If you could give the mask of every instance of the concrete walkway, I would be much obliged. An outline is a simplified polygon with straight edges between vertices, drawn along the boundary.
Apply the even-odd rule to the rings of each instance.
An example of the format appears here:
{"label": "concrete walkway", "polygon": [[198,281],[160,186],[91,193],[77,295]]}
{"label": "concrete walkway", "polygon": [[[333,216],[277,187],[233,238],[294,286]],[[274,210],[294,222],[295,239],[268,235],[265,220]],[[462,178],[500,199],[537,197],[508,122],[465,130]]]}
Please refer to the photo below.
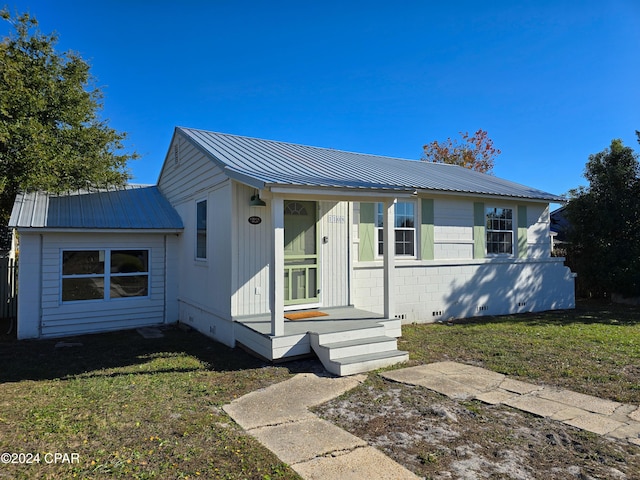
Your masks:
{"label": "concrete walkway", "polygon": [[226,412],[242,427],[305,479],[354,479],[381,479],[398,480],[419,478],[411,472],[359,438],[324,420],[311,413],[308,408],[328,401],[355,387],[365,379],[366,374],[347,377],[327,377],[305,372],[285,381],[246,395],[223,407]]}
{"label": "concrete walkway", "polygon": [[640,408],[634,405],[624,404],[554,387],[544,387],[511,379],[506,376],[481,368],[453,362],[441,362],[386,372],[381,375],[388,379],[407,384],[420,385],[455,399],[476,399],[492,405],[502,404],[543,417],[550,418],[590,432],[620,440],[625,440],[640,447]]}
{"label": "concrete walkway", "polygon": [[[365,374],[346,377],[332,377],[304,372],[286,381],[246,395],[222,407],[236,422],[303,477],[311,480],[356,479],[417,479],[417,476],[359,438],[320,418],[309,411],[309,407],[326,402],[357,386],[367,378]],[[640,407],[624,404],[553,387],[543,387],[511,379],[503,375],[481,368],[453,362],[440,362],[381,373],[383,377],[398,382],[426,387],[454,399],[476,399],[492,405],[501,404],[565,423],[572,426],[640,446]]]}

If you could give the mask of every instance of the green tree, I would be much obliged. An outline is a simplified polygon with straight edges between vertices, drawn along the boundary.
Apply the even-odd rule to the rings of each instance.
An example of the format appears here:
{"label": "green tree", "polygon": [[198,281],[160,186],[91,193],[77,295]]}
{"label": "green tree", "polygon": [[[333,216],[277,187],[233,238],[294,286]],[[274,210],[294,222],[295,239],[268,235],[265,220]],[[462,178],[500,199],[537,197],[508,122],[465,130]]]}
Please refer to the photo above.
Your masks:
{"label": "green tree", "polygon": [[[640,167],[637,154],[629,147],[624,146],[622,140],[614,139],[609,148],[589,156],[584,175],[589,182],[589,187],[581,187],[570,192],[571,198],[566,208],[567,218],[570,223],[568,255],[572,267],[578,274],[579,284],[582,292],[597,296],[609,296],[616,293],[626,296],[640,296]],[[640,132],[637,137],[640,143]]]}
{"label": "green tree", "polygon": [[466,168],[484,173],[492,173],[494,165],[495,159],[502,151],[494,147],[493,142],[488,136],[486,131],[479,129],[471,136],[466,132],[459,132],[462,141],[454,140],[450,138],[443,142],[434,141],[423,146],[424,155],[421,160],[436,163],[444,163],[462,166]]}
{"label": "green tree", "polygon": [[88,64],[74,52],[56,52],[57,35],[40,33],[37,20],[27,13],[13,16],[4,8],[0,16],[14,28],[0,43],[0,219],[5,225],[18,191],[44,190],[55,191],[123,184],[130,178],[126,165],[128,160],[138,157],[134,154],[123,153],[123,141],[127,135],[110,128],[98,115],[102,107],[102,92],[96,87]]}

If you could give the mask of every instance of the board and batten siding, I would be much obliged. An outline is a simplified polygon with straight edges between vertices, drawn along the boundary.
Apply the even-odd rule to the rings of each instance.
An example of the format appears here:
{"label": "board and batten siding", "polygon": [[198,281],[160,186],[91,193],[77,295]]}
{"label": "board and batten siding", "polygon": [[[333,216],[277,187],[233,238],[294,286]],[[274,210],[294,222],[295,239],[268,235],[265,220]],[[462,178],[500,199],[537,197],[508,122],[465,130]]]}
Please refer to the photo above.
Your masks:
{"label": "board and batten siding", "polygon": [[[21,257],[29,258],[31,247],[41,248],[41,264],[40,279],[41,299],[39,321],[39,337],[57,337],[69,335],[133,328],[176,321],[177,318],[166,318],[165,313],[166,292],[165,287],[165,268],[167,261],[165,246],[165,234],[136,234],[49,233],[42,235],[27,235],[23,237],[39,237],[41,242],[21,242]],[[61,286],[62,250],[99,250],[101,249],[131,250],[136,249],[149,251],[149,297],[102,300],[92,300],[61,303]],[[30,324],[34,319],[24,318],[18,319]],[[173,306],[169,309],[175,313],[177,309]]]}
{"label": "board and batten siding", "polygon": [[[234,224],[231,257],[235,259],[232,274],[232,283],[233,287],[231,311],[233,317],[266,313],[270,311],[269,302],[269,265],[271,257],[272,244],[271,235],[271,206],[269,200],[266,200],[267,206],[258,207],[250,205],[250,199],[255,193],[255,189],[233,181]],[[262,221],[258,224],[249,223],[249,217],[258,217]]]}
{"label": "board and batten siding", "polygon": [[[236,259],[233,269],[232,317],[237,317],[269,313],[270,309],[269,300],[269,264],[271,260],[271,213],[270,200],[266,199],[267,206],[263,207],[250,206],[249,201],[255,190],[234,181],[233,194],[235,228],[233,228],[232,257]],[[318,202],[318,248],[320,275],[320,289],[319,302],[322,307],[344,306],[349,304],[349,292],[348,277],[349,265],[347,252],[349,247],[348,235],[349,221],[349,202]],[[262,221],[258,224],[249,223],[249,217],[259,217]],[[327,241],[323,242],[325,236]]]}
{"label": "board and batten siding", "polygon": [[320,207],[319,229],[319,246],[321,285],[320,300],[322,307],[334,307],[350,305],[349,287],[349,275],[350,261],[348,257],[349,247],[349,202],[329,202],[325,201],[319,203]]}

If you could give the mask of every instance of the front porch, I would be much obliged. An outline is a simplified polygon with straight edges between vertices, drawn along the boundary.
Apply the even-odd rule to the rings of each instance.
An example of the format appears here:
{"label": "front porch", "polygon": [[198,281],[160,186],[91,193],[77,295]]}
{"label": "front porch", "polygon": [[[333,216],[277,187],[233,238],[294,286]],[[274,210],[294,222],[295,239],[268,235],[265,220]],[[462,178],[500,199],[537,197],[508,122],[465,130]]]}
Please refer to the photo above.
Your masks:
{"label": "front porch", "polygon": [[[284,320],[284,333],[280,335],[271,335],[272,315],[268,314],[241,317],[234,319],[234,332],[236,342],[259,356],[271,361],[311,354],[315,351],[321,357],[317,343],[328,342],[343,348],[365,347],[365,353],[372,354],[372,345],[378,343],[383,338],[394,341],[401,336],[401,321],[397,319],[390,319],[376,313],[349,307],[334,307],[321,309],[327,316],[298,320]],[[315,337],[316,347],[312,347]]]}

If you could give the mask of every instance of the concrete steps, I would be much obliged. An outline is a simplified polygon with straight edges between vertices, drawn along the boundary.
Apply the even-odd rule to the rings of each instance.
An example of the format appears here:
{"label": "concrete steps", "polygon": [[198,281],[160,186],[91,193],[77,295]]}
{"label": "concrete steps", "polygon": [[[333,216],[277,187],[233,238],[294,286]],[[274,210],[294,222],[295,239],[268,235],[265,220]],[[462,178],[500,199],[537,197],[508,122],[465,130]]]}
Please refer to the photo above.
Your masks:
{"label": "concrete steps", "polygon": [[408,352],[397,350],[397,339],[393,335],[395,331],[390,334],[383,324],[363,329],[326,333],[318,333],[310,332],[310,340],[311,346],[327,371],[338,376],[345,376],[369,371],[407,361],[409,357]]}

